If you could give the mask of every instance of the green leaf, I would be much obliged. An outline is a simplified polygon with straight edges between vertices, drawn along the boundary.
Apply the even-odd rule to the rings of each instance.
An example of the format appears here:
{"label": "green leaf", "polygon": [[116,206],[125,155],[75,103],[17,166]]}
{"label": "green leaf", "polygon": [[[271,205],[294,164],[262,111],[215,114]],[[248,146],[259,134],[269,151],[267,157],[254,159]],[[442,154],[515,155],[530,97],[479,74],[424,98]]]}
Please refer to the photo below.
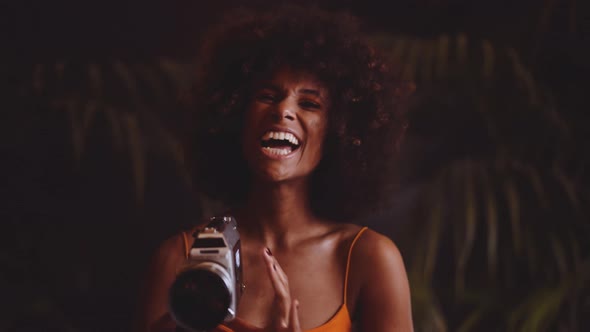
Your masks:
{"label": "green leaf", "polygon": [[571,181],[561,168],[557,164],[553,164],[553,172],[559,183],[562,187],[567,195],[569,200],[576,212],[576,213],[581,214],[580,204],[576,190],[575,184]]}
{"label": "green leaf", "polygon": [[460,64],[465,64],[468,58],[468,42],[467,38],[465,34],[462,33],[456,36],[456,50],[457,62]]}
{"label": "green leaf", "polygon": [[566,278],[568,272],[566,254],[563,245],[556,237],[555,235],[550,236],[550,241],[553,253],[558,270],[562,279]]}
{"label": "green leaf", "polygon": [[412,40],[409,48],[409,52],[406,58],[402,72],[401,76],[403,80],[414,82],[418,65],[418,61],[422,47],[422,42],[419,38],[414,40]]}
{"label": "green leaf", "polygon": [[124,117],[124,125],[126,129],[129,149],[131,160],[133,167],[133,173],[137,198],[137,203],[140,204],[143,202],[143,198],[145,185],[145,166],[143,146],[143,142],[137,117],[133,115],[129,114]]}
{"label": "green leaf", "polygon": [[515,252],[518,256],[522,252],[521,229],[521,215],[520,208],[521,208],[519,195],[515,184],[511,178],[509,178],[504,181],[504,189],[506,196],[509,209],[511,229],[512,236],[512,240]]}
{"label": "green leaf", "polygon": [[471,162],[467,161],[461,164],[465,167],[463,167],[462,175],[464,183],[464,198],[465,202],[464,229],[464,237],[461,242],[462,246],[461,245],[459,256],[457,257],[456,280],[455,290],[458,294],[462,294],[464,292],[465,284],[465,278],[466,268],[473,246],[477,229],[477,222],[476,218],[477,214],[476,198],[476,194],[474,182],[474,173]]}
{"label": "green leaf", "polygon": [[488,272],[493,281],[495,279],[497,274],[498,250],[498,213],[497,209],[498,209],[495,191],[491,183],[489,173],[486,168],[482,168],[481,174],[481,178],[483,182],[483,187],[485,203],[487,234],[487,244],[486,248]]}
{"label": "green leaf", "polygon": [[81,158],[85,143],[85,130],[81,120],[80,119],[80,113],[78,108],[78,104],[77,100],[71,99],[64,101],[64,105],[65,109],[69,116],[70,122],[70,127],[72,134],[72,142],[74,150],[75,158],[78,162]]}
{"label": "green leaf", "polygon": [[89,64],[87,69],[88,73],[89,83],[92,97],[99,98],[103,95],[103,82],[101,73],[100,68],[97,64],[93,63]]}
{"label": "green leaf", "polygon": [[494,66],[495,56],[494,49],[490,41],[484,40],[482,43],[483,65],[482,68],[482,75],[485,80],[491,80],[493,76],[494,72]]}
{"label": "green leaf", "polygon": [[531,73],[524,66],[521,62],[517,51],[513,48],[507,48],[507,56],[511,59],[515,76],[523,85],[528,95],[529,100],[529,104],[533,105],[537,105],[539,102],[538,95],[536,89],[536,85]]}
{"label": "green leaf", "polygon": [[421,60],[419,68],[421,80],[426,83],[432,82],[433,76],[433,65],[434,61],[435,44],[431,41],[424,41],[422,44],[420,56]]}
{"label": "green leaf", "polygon": [[478,308],[471,312],[467,317],[461,324],[457,330],[459,332],[464,332],[475,331],[477,324],[484,316],[485,312],[484,308]]}
{"label": "green leaf", "polygon": [[430,215],[430,222],[428,227],[426,248],[424,265],[423,280],[428,283],[430,283],[433,275],[438,254],[438,250],[441,233],[442,222],[444,210],[445,200],[443,181],[447,172],[443,171],[439,176],[435,185],[435,189],[432,202],[432,207]]}
{"label": "green leaf", "polygon": [[122,123],[121,125],[122,120],[113,107],[109,106],[104,109],[104,113],[106,117],[110,131],[113,144],[117,148],[122,148],[124,144],[123,132],[122,127]]}
{"label": "green leaf", "polygon": [[437,45],[437,53],[435,69],[438,78],[444,77],[448,73],[449,51],[449,40],[450,40],[448,35],[442,35],[438,38]]}

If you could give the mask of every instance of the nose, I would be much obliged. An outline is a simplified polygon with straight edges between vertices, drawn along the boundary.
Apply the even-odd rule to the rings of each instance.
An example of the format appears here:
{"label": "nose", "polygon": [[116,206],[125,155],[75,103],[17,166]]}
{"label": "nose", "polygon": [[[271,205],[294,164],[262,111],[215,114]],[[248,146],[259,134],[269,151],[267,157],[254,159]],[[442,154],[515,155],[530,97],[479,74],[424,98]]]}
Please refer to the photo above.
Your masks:
{"label": "nose", "polygon": [[274,120],[276,121],[280,121],[284,119],[293,121],[294,119],[295,121],[295,114],[292,107],[287,102],[283,102],[278,104],[277,105],[274,112],[272,114]]}

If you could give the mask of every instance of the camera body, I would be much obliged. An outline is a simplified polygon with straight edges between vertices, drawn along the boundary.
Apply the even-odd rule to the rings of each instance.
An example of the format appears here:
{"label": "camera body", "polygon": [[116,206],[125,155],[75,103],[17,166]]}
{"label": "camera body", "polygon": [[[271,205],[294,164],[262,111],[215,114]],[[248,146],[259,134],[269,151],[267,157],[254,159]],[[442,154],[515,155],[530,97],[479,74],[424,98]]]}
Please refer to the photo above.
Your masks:
{"label": "camera body", "polygon": [[194,241],[185,264],[181,268],[170,290],[169,297],[170,312],[178,325],[192,331],[206,331],[212,329],[222,322],[231,320],[235,318],[240,297],[243,290],[240,239],[235,218],[228,216],[211,218],[206,226],[197,229],[193,235]]}

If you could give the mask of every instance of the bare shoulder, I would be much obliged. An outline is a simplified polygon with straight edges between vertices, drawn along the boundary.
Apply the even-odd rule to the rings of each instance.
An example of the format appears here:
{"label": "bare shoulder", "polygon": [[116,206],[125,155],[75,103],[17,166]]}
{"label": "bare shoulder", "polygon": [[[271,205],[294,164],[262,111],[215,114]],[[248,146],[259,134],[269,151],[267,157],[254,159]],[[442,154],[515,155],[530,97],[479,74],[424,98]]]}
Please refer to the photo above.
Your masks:
{"label": "bare shoulder", "polygon": [[338,232],[344,245],[348,248],[352,245],[352,241],[357,238],[356,242],[354,244],[354,248],[351,259],[356,260],[364,260],[368,259],[374,263],[391,263],[394,261],[398,264],[403,264],[401,254],[398,248],[391,239],[375,231],[368,229],[360,233],[363,227],[355,224],[342,224],[338,226]]}
{"label": "bare shoulder", "polygon": [[[398,248],[392,240],[384,235],[381,234],[370,229],[367,229],[359,238],[356,243],[353,255],[353,258],[357,258],[372,264],[381,265],[385,265],[393,267],[403,268],[403,261],[402,256]],[[371,273],[372,269],[366,273]]]}
{"label": "bare shoulder", "polygon": [[407,283],[407,279],[405,267],[403,259],[399,249],[391,239],[381,234],[370,229],[366,229],[354,244],[354,248],[351,254],[351,259],[354,269],[353,275],[359,289],[360,294],[372,286],[380,287],[379,283],[388,283],[403,282]]}
{"label": "bare shoulder", "polygon": [[355,244],[351,259],[353,266],[350,273],[353,299],[349,297],[355,319],[357,319],[363,328],[360,330],[383,331],[412,331],[410,292],[406,270],[402,255],[393,241],[387,237],[372,230],[368,229],[360,236]]}

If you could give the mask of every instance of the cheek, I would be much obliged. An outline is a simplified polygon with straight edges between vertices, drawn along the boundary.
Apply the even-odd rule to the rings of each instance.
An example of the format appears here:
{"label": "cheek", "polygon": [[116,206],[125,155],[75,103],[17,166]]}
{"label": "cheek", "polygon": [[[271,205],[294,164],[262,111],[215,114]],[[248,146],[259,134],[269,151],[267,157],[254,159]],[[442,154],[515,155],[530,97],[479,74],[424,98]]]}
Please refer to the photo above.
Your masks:
{"label": "cheek", "polygon": [[309,124],[309,127],[314,134],[314,136],[318,138],[320,140],[320,144],[324,145],[323,144],[323,141],[326,135],[327,129],[327,120],[325,116],[323,116],[312,120]]}
{"label": "cheek", "polygon": [[314,149],[317,154],[316,158],[321,158],[325,141],[327,129],[327,122],[325,118],[321,117],[308,122],[308,126],[310,135],[314,135],[309,138],[312,138],[314,142]]}

